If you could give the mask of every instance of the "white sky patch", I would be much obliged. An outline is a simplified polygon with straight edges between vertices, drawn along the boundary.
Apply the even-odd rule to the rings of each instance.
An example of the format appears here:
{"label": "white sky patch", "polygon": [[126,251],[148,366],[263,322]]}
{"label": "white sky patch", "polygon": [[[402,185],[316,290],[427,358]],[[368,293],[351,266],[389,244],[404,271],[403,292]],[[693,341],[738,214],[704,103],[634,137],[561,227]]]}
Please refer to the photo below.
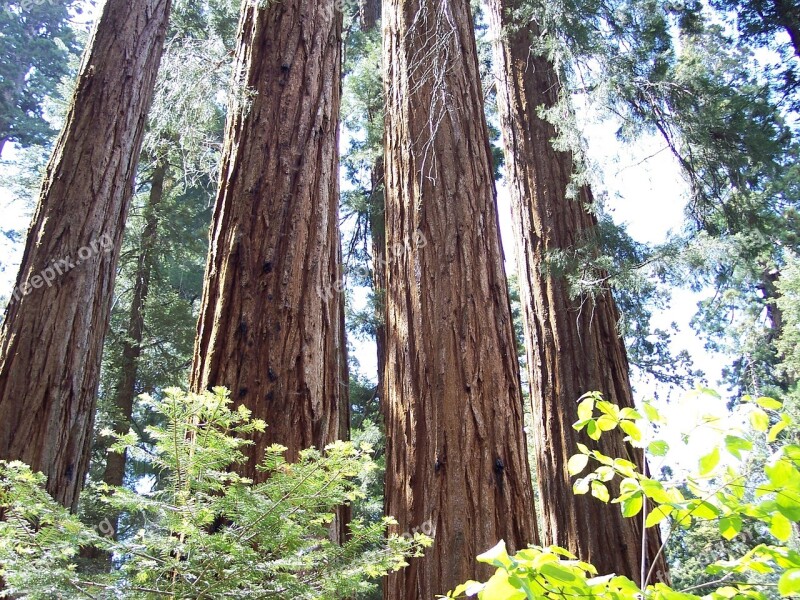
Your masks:
{"label": "white sky patch", "polygon": [[[11,190],[2,184],[16,178],[18,171],[12,163],[17,157],[18,153],[14,144],[7,143],[3,152],[3,158],[0,164],[0,229],[21,231],[23,236],[33,215],[27,200],[15,197]],[[24,239],[16,243],[4,235],[0,235],[0,298],[9,298],[15,283],[24,248]]]}

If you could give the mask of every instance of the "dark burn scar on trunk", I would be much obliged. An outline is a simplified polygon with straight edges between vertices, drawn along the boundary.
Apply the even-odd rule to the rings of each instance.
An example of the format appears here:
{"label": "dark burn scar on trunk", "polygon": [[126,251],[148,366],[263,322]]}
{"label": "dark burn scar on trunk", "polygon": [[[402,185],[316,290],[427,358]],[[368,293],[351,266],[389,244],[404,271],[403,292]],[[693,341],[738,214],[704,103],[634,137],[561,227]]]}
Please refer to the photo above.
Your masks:
{"label": "dark burn scar on trunk", "polygon": [[495,461],[494,467],[493,469],[497,486],[501,493],[503,492],[504,476],[505,466],[502,460],[498,457]]}

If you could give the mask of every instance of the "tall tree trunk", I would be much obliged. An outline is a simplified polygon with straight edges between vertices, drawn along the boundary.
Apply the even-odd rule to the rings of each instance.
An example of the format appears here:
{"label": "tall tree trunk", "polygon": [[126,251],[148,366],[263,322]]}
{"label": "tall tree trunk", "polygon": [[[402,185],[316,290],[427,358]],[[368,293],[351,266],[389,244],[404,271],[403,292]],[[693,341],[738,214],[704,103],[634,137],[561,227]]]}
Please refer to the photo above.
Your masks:
{"label": "tall tree trunk", "polygon": [[342,16],[333,0],[287,0],[265,4],[246,1],[240,18],[234,89],[229,112],[194,359],[190,383],[196,392],[216,385],[229,387],[233,397],[269,424],[265,433],[255,436],[255,444],[245,450],[250,459],[241,471],[258,482],[265,476],[255,468],[268,446],[276,442],[288,447],[287,458],[294,461],[300,450],[312,446],[320,448],[342,436],[339,413],[348,387],[344,372],[345,333],[342,321],[341,262],[338,232],[338,121],[340,101],[341,41]]}
{"label": "tall tree trunk", "polygon": [[488,576],[492,569],[476,564],[475,556],[503,539],[514,550],[536,541],[531,481],[524,436],[521,388],[506,276],[500,240],[488,130],[485,119],[472,17],[468,0],[386,0],[383,13],[386,110],[386,240],[391,253],[386,275],[387,356],[384,386],[388,409],[386,512],[398,519],[398,532],[410,532],[429,521],[434,529],[435,545],[403,571],[387,577],[384,598],[416,600],[442,594],[467,579]]}
{"label": "tall tree trunk", "polygon": [[[597,566],[601,573],[619,573],[637,581],[641,578],[642,534],[641,519],[624,519],[617,505],[605,505],[592,497],[574,496],[566,465],[578,442],[591,443],[584,434],[579,434],[571,427],[577,420],[577,399],[586,392],[598,390],[621,406],[634,406],[626,350],[617,328],[619,314],[610,292],[602,293],[594,303],[571,299],[566,278],[548,272],[545,262],[549,252],[575,247],[597,224],[595,217],[585,209],[594,202],[590,190],[584,187],[575,200],[566,196],[574,165],[571,153],[555,151],[550,141],[557,135],[554,126],[538,116],[539,107],[552,107],[558,100],[561,87],[555,67],[546,59],[533,53],[530,25],[516,27],[507,13],[517,7],[513,0],[490,0],[490,20],[495,39],[498,103],[505,149],[517,249],[517,258],[527,351],[540,497],[544,516],[543,543],[564,546]],[[631,457],[632,449],[622,442],[622,434],[606,433],[599,444],[602,452],[614,457]],[[646,561],[648,569],[661,543],[656,528],[647,537]],[[641,455],[635,462],[645,466]],[[662,560],[662,578],[667,572]]]}
{"label": "tall tree trunk", "polygon": [[[138,367],[144,330],[145,310],[154,263],[154,255],[158,234],[158,210],[164,194],[164,185],[168,167],[167,159],[163,157],[155,167],[152,177],[151,187],[144,213],[144,226],[141,236],[126,336],[122,346],[122,359],[120,369],[120,376],[115,393],[115,410],[113,428],[117,434],[126,434],[130,428],[134,402],[137,393]],[[118,487],[123,485],[127,453],[108,453],[103,479],[106,484]],[[116,534],[118,517],[114,515],[113,530]]]}
{"label": "tall tree trunk", "polygon": [[111,306],[116,265],[130,201],[147,110],[150,103],[161,56],[171,1],[167,0],[107,0],[84,58],[73,99],[46,173],[15,288],[0,334],[0,458],[22,460],[48,477],[47,490],[64,505],[74,508],[87,470],[102,348]]}
{"label": "tall tree trunk", "polygon": [[381,0],[359,0],[359,22],[361,30],[365,32],[372,30],[376,26],[381,14]]}
{"label": "tall tree trunk", "polygon": [[[346,335],[345,306],[343,300],[339,305],[339,325],[341,329],[343,338],[341,347],[337,355],[339,362],[338,366],[340,375],[339,385],[338,428],[337,440],[349,441],[351,437],[351,413],[349,391],[349,379],[348,350],[344,339]],[[336,508],[334,521],[330,528],[331,541],[342,544],[349,537],[349,526],[352,519],[352,504],[343,504]]]}
{"label": "tall tree trunk", "polygon": [[386,333],[385,310],[386,276],[386,264],[385,206],[384,193],[384,171],[383,156],[375,160],[371,174],[372,186],[369,202],[369,225],[371,244],[373,269],[372,280],[375,308],[375,330],[377,361],[377,396],[382,406],[385,406],[383,384],[386,359]]}
{"label": "tall tree trunk", "polygon": [[[374,314],[377,362],[377,397],[383,406],[383,381],[385,365],[385,349],[386,333],[384,309],[386,257],[384,185],[384,157],[382,152],[375,158],[371,167],[371,188],[368,203],[368,220],[373,264],[372,281],[375,306]],[[382,8],[381,0],[359,0],[359,24],[362,32],[369,33],[376,29]],[[373,99],[375,101],[367,107],[369,127],[377,129],[383,125],[382,109],[384,102],[382,90],[380,96]]]}

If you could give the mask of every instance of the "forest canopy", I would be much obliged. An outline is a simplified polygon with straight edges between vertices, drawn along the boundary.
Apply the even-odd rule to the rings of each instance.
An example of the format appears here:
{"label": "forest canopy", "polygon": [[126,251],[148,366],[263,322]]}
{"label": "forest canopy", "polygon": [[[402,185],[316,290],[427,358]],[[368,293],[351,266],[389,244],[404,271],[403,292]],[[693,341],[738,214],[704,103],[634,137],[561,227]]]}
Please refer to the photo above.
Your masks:
{"label": "forest canopy", "polygon": [[800,595],[800,429],[800,137],[800,4],[787,0],[7,0],[0,9],[0,233],[0,598],[282,598],[417,600],[439,598],[774,598]]}

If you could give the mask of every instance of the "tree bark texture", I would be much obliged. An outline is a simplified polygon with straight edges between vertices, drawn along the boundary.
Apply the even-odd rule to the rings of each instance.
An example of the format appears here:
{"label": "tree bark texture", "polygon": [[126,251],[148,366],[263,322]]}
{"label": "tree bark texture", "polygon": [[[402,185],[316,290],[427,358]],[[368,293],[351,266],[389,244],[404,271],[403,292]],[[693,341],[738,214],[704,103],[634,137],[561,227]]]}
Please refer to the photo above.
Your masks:
{"label": "tree bark texture", "polygon": [[0,458],[22,460],[48,477],[47,490],[67,507],[75,508],[88,464],[102,348],[108,322],[120,245],[130,201],[144,126],[160,61],[171,2],[167,0],[107,0],[81,65],[79,78],[66,121],[47,168],[15,288],[0,333]]}
{"label": "tree bark texture", "polygon": [[320,448],[343,436],[340,410],[347,405],[347,383],[341,285],[341,258],[338,229],[338,124],[340,93],[342,16],[333,0],[287,0],[259,6],[259,1],[245,1],[240,20],[233,95],[230,104],[195,353],[190,382],[196,392],[215,385],[229,388],[235,401],[244,404],[269,425],[245,451],[250,460],[240,471],[259,482],[265,475],[255,469],[269,444],[278,443],[288,447],[287,458],[294,461],[300,450],[312,446]]}
{"label": "tree bark texture", "polygon": [[387,103],[385,129],[386,235],[387,245],[386,302],[387,352],[384,384],[387,407],[386,513],[397,518],[399,533],[410,532],[430,521],[435,545],[406,569],[387,578],[384,597],[390,600],[432,598],[466,580],[487,577],[492,569],[478,565],[474,557],[504,539],[513,551],[536,541],[532,488],[523,427],[521,386],[499,230],[488,130],[485,120],[472,17],[468,0],[385,0],[383,7],[383,46]]}
{"label": "tree bark texture", "polygon": [[358,9],[359,7],[359,21],[360,29],[365,32],[369,31],[376,27],[378,21],[381,15],[381,0],[359,0]]}
{"label": "tree bark texture", "polygon": [[[597,224],[596,218],[586,209],[594,202],[589,188],[583,187],[575,199],[567,196],[574,165],[572,153],[556,151],[550,142],[557,136],[554,126],[539,116],[538,109],[556,105],[562,87],[554,64],[533,52],[531,26],[516,27],[507,13],[517,5],[509,0],[490,0],[490,21],[495,41],[497,93],[511,199],[530,382],[536,458],[541,507],[544,517],[543,543],[563,546],[597,567],[601,573],[618,573],[639,581],[641,577],[642,533],[641,518],[624,519],[618,505],[606,505],[589,496],[574,496],[566,462],[577,451],[577,442],[593,444],[585,434],[576,432],[572,426],[577,420],[577,399],[587,391],[602,391],[606,398],[624,407],[634,405],[625,345],[618,332],[618,311],[610,291],[599,295],[594,302],[571,298],[566,278],[547,271],[546,261],[549,252],[574,248]],[[598,448],[608,456],[629,458],[644,468],[644,460],[622,441],[623,435],[617,431],[604,434]],[[648,531],[646,566],[648,570],[661,544],[657,527]],[[662,560],[658,568],[666,578],[666,567]]]}

